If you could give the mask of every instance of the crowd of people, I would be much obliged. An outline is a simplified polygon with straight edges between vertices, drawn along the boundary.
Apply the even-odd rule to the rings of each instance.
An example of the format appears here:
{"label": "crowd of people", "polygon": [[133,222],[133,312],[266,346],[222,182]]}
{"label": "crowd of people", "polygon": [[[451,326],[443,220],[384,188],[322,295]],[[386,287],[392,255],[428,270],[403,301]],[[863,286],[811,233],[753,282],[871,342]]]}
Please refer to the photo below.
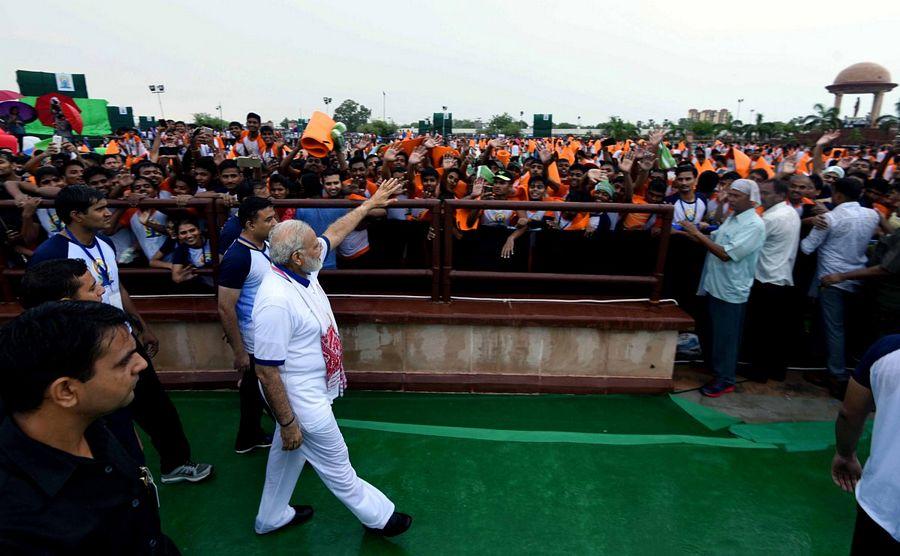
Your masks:
{"label": "crowd of people", "polygon": [[[834,146],[839,133],[825,133],[812,145],[669,141],[661,130],[623,141],[570,136],[555,139],[404,136],[385,139],[357,135],[324,157],[313,157],[249,113],[245,125],[233,121],[226,133],[169,120],[146,137],[135,130],[119,129],[100,155],[65,139],[27,157],[0,151],[0,172],[6,267],[28,266],[19,293],[29,311],[6,334],[22,334],[0,350],[2,361],[25,361],[35,369],[35,380],[5,378],[0,395],[17,422],[30,438],[65,444],[72,455],[107,444],[91,426],[97,416],[116,409],[110,422],[127,453],[143,461],[130,423],[143,427],[161,454],[162,482],[202,481],[213,472],[211,464],[194,463],[176,411],[158,384],[151,361],[160,344],[119,281],[119,267],[144,266],[169,270],[173,283],[217,292],[220,317],[240,375],[241,416],[234,447],[239,454],[273,445],[255,529],[260,535],[310,519],[312,508],[288,505],[301,468],[309,460],[328,486],[369,529],[388,535],[403,533],[412,522],[381,492],[355,475],[329,406],[345,385],[340,337],[327,299],[316,277],[320,269],[390,265],[390,253],[377,247],[379,234],[419,232],[396,260],[424,259],[436,228],[430,209],[391,206],[395,199],[458,199],[518,201],[524,208],[454,208],[455,235],[462,264],[483,268],[523,268],[525,253],[552,240],[577,241],[581,259],[610,258],[607,246],[628,234],[640,234],[652,241],[664,231],[671,235],[668,290],[694,317],[712,379],[700,392],[713,398],[733,391],[738,371],[755,380],[782,379],[799,342],[820,342],[828,371],[806,377],[841,399],[863,379],[846,371],[869,343],[900,330],[900,172],[900,153],[891,148]],[[91,325],[58,354],[21,353],[38,328],[66,329],[80,313]],[[109,356],[110,383],[104,391],[79,390],[51,367],[75,351],[84,377]],[[609,203],[673,205],[673,218],[668,231],[659,215],[603,209]],[[272,199],[354,200],[358,207],[273,205]],[[192,205],[192,199],[212,199],[225,210],[213,228]],[[155,546],[165,543],[157,522],[146,531],[130,532]],[[66,422],[71,437],[49,438],[46,428],[56,419]],[[855,482],[852,462],[846,452],[838,463],[841,476]],[[277,423],[274,440],[259,424],[267,410]],[[558,202],[555,210],[527,210],[529,202]],[[597,202],[592,211],[566,209],[571,202]],[[99,301],[126,312],[106,311],[79,303]],[[218,284],[202,270],[218,264]],[[145,200],[171,199],[166,206],[146,206]],[[30,392],[26,400],[8,394],[19,390]],[[36,494],[18,482],[24,499]],[[0,434],[19,434],[7,422]],[[39,450],[20,438],[21,450]],[[848,432],[844,452],[856,441]],[[137,505],[149,492],[145,480]]]}
{"label": "crowd of people", "polygon": [[[119,203],[96,231],[109,239],[117,266],[162,268],[171,272],[172,291],[217,291],[209,269],[223,258],[242,231],[238,206],[246,198],[352,200],[364,202],[389,178],[403,183],[396,199],[460,199],[520,201],[523,208],[455,209],[454,267],[475,269],[625,274],[647,268],[664,219],[652,213],[565,210],[565,202],[668,204],[674,206],[665,291],[696,318],[705,355],[720,379],[705,392],[714,395],[731,390],[738,358],[752,364],[744,373],[755,379],[781,378],[788,364],[809,363],[797,354],[819,353],[827,360],[828,375],[808,375],[840,397],[846,381],[847,349],[857,358],[867,343],[894,329],[899,307],[896,276],[900,152],[891,147],[850,147],[836,144],[839,132],[824,133],[813,145],[706,142],[690,144],[666,138],[662,130],[624,141],[572,136],[551,139],[419,136],[408,133],[389,138],[355,134],[325,157],[314,157],[250,112],[244,125],[234,121],[223,131],[166,120],[148,134],[122,128],[109,138],[101,154],[63,139],[28,157],[0,151],[0,197],[14,202],[1,209],[6,267],[25,266],[41,244],[66,231],[68,222],[57,208],[38,205],[74,185],[84,185]],[[432,211],[425,207],[379,209],[368,216],[341,246],[328,254],[323,268],[426,266],[435,232]],[[303,220],[319,234],[350,209],[334,206],[275,207],[275,220]],[[709,241],[721,243],[738,220],[746,220],[748,235],[758,242],[741,263],[710,248]],[[772,324],[770,316],[786,305],[791,316],[775,323],[789,343],[763,352],[749,349]],[[213,228],[191,199],[215,200],[223,210]],[[531,201],[559,202],[558,210],[527,210]],[[172,200],[165,207],[147,207],[144,200]],[[713,363],[714,345],[730,352]],[[727,279],[727,290],[707,283]],[[856,326],[863,312],[870,313],[865,325]],[[743,211],[740,194],[751,196]],[[715,259],[725,263],[724,278]]]}

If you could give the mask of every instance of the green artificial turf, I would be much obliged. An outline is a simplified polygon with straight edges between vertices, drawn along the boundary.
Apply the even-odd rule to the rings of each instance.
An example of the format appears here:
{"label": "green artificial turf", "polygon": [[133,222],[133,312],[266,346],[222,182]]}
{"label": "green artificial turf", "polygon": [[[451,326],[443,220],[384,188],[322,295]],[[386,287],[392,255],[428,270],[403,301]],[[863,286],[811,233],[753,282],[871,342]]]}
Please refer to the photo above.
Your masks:
{"label": "green artificial turf", "polygon": [[[390,541],[364,533],[358,521],[326,490],[311,468],[303,471],[293,501],[313,505],[317,512],[312,522],[262,537],[254,535],[253,526],[265,471],[266,451],[237,456],[232,450],[239,409],[236,392],[180,392],[172,394],[192,443],[194,459],[215,464],[215,477],[200,484],[160,485],[164,529],[186,554],[339,554],[847,554],[853,526],[854,500],[833,485],[828,472],[832,450],[793,452],[762,445],[757,449],[653,442],[629,445],[529,441],[514,431],[574,432],[629,437],[686,435],[753,442],[702,426],[666,396],[513,396],[350,392],[333,406],[338,417],[349,422],[343,429],[356,472],[388,495],[400,510],[414,515],[414,526],[405,534]],[[429,434],[447,427],[500,430],[503,434],[487,434],[495,440],[470,439],[464,434]],[[395,427],[399,424],[422,425],[399,432],[371,429]],[[147,450],[152,469],[158,470],[152,448]]]}

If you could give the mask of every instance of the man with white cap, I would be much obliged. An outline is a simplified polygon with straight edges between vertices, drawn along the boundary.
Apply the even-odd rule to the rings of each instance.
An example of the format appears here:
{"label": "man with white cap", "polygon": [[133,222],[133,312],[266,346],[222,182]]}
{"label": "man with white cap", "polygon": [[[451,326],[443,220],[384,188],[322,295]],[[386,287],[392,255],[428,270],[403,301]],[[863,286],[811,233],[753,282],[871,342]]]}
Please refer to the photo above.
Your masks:
{"label": "man with white cap", "polygon": [[728,193],[728,202],[733,211],[719,228],[708,237],[687,219],[679,223],[690,237],[703,245],[708,251],[700,281],[698,295],[708,296],[709,325],[705,334],[704,356],[716,377],[701,388],[701,394],[710,397],[717,397],[734,391],[735,375],[746,306],[754,279],[759,253],[765,241],[766,231],[765,224],[753,208],[761,202],[757,182],[746,179],[740,179],[733,182]]}
{"label": "man with white cap", "polygon": [[824,184],[827,185],[830,191],[836,181],[845,177],[845,173],[844,169],[837,165],[833,165],[824,169],[821,174]]}
{"label": "man with white cap", "polygon": [[263,279],[254,302],[252,315],[256,370],[266,398],[276,419],[277,425],[269,455],[263,492],[255,524],[256,533],[263,534],[310,520],[314,511],[310,506],[291,506],[290,499],[304,464],[308,461],[328,488],[360,521],[369,531],[385,536],[397,535],[409,529],[412,517],[395,511],[395,505],[379,490],[357,476],[350,463],[348,450],[331,409],[331,402],[341,394],[346,384],[342,356],[342,344],[328,298],[317,280],[323,259],[373,210],[389,205],[391,196],[401,189],[402,183],[389,178],[366,202],[333,223],[317,238],[311,227],[301,220],[289,220],[276,225],[269,236],[272,271]]}

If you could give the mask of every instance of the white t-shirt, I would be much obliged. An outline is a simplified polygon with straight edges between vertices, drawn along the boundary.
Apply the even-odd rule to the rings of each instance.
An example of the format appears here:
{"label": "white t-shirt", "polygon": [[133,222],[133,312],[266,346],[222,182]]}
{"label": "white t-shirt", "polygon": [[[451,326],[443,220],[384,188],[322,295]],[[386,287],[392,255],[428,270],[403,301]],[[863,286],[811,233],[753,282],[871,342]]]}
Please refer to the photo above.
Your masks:
{"label": "white t-shirt", "polygon": [[764,211],[762,217],[766,230],[766,237],[758,259],[755,277],[759,282],[782,286],[793,286],[793,269],[799,245],[801,224],[800,219],[795,210],[787,203],[781,202]]}
{"label": "white t-shirt", "polygon": [[853,378],[862,385],[871,389],[877,409],[873,429],[870,455],[864,466],[862,477],[856,488],[857,502],[869,516],[895,539],[900,541],[900,457],[900,438],[897,433],[900,428],[900,335],[890,335],[882,338],[871,347],[853,373]]}
{"label": "white t-shirt", "polygon": [[[135,250],[137,246],[135,238],[130,228],[123,227],[114,234],[108,236],[112,242],[117,254],[119,263],[131,262],[134,257]],[[123,259],[130,257],[129,261]]]}
{"label": "white t-shirt", "polygon": [[517,211],[512,209],[485,209],[481,212],[480,221],[481,225],[488,226],[514,228],[517,221]]}
{"label": "white t-shirt", "polygon": [[[140,246],[144,254],[148,260],[152,259],[166,241],[167,235],[141,223],[140,220],[140,211],[135,211],[130,220],[130,227]],[[154,210],[149,219],[151,221],[155,222],[164,227],[168,220],[167,216],[159,210]]]}
{"label": "white t-shirt", "polygon": [[40,208],[36,210],[36,215],[41,225],[50,238],[65,229],[65,225],[58,216],[54,208],[47,209]]}
{"label": "white t-shirt", "polygon": [[[331,399],[326,384],[326,366],[321,346],[322,327],[319,319],[296,288],[304,288],[330,311],[330,304],[317,279],[318,272],[314,272],[306,278],[272,271],[266,274],[256,294],[252,313],[254,354],[256,364],[280,368],[286,387],[291,388],[290,397],[298,400],[302,410],[296,415],[302,424],[311,424],[321,419],[325,412],[330,412]],[[318,240],[322,247],[322,260],[326,257],[330,246],[327,240],[321,236]]]}
{"label": "white t-shirt", "polygon": [[705,199],[699,195],[695,195],[695,202],[688,202],[684,201],[676,194],[673,204],[674,205],[673,224],[676,224],[682,221],[687,220],[693,223],[698,224],[704,220],[707,211],[707,207]]}

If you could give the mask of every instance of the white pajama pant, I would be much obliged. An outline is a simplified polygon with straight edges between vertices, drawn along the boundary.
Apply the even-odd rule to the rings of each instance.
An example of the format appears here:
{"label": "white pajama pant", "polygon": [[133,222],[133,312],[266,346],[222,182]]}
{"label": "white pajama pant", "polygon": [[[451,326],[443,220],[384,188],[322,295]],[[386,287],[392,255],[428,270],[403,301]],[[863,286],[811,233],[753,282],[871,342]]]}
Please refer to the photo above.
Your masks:
{"label": "white pajama pant", "polygon": [[[296,512],[289,505],[294,490],[304,465],[308,461],[330,491],[367,527],[379,529],[384,527],[395,510],[395,506],[381,491],[357,476],[350,462],[348,449],[330,407],[327,412],[310,424],[301,423],[302,441],[300,448],[290,451],[284,451],[279,428],[277,424],[268,458],[264,488],[255,524],[255,531],[260,534],[267,533],[285,525],[292,520]],[[295,407],[295,413],[299,414],[299,408]]]}

